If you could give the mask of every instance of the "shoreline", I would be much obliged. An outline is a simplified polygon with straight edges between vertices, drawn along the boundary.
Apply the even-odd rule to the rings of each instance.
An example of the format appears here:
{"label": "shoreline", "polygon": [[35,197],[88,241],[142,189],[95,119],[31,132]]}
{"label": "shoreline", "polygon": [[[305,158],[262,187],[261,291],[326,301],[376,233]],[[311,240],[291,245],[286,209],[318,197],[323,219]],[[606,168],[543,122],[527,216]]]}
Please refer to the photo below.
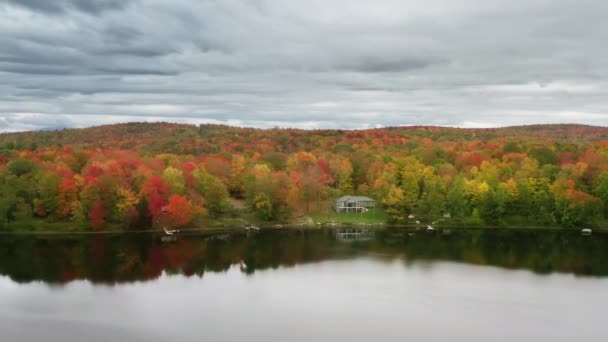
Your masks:
{"label": "shoreline", "polygon": [[[241,227],[201,228],[182,229],[174,236],[210,236],[228,234],[245,234],[253,231],[253,233],[275,231],[310,231],[347,228],[378,230],[403,230],[409,232],[427,232],[427,225],[398,225],[376,224],[338,223],[323,223],[321,224],[300,224],[268,225]],[[129,231],[0,231],[0,237],[5,236],[109,236],[113,235],[117,236],[128,235],[158,235],[165,236],[162,230],[131,230]],[[446,230],[454,231],[461,230],[510,230],[533,231],[552,231],[579,232],[584,227],[578,228],[523,226],[473,226],[451,225],[433,226],[436,231],[440,232]],[[595,233],[608,234],[608,228],[596,228],[591,230]]]}

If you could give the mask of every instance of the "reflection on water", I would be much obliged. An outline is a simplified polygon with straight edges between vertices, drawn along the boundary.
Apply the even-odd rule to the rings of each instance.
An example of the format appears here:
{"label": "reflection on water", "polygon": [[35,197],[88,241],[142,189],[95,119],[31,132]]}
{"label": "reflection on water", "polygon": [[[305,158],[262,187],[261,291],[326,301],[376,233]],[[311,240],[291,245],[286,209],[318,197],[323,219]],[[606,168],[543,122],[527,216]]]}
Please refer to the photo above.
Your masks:
{"label": "reflection on water", "polygon": [[345,228],[343,229],[336,229],[335,232],[336,238],[341,241],[369,241],[373,239],[375,235],[376,230],[372,229],[358,228]]}
{"label": "reflection on water", "polygon": [[409,233],[399,228],[373,231],[334,231],[330,230],[265,232],[252,235],[236,235],[207,238],[201,237],[182,237],[174,243],[160,243],[157,236],[149,235],[106,237],[83,237],[61,238],[4,236],[0,237],[0,273],[18,282],[26,282],[39,280],[51,283],[64,283],[77,279],[86,279],[96,283],[116,283],[154,279],[164,273],[202,276],[206,272],[222,272],[234,265],[239,265],[242,272],[249,274],[259,270],[319,261],[351,258],[358,255],[373,256],[381,260],[404,259],[406,265],[422,260],[443,260],[516,269],[527,269],[539,273],[559,272],[595,276],[608,276],[608,236],[596,234],[586,238],[574,231],[474,230],[458,230],[449,235],[423,232]]}
{"label": "reflection on water", "polygon": [[193,341],[339,341],[360,342],[373,340],[390,341],[605,341],[608,335],[603,328],[605,305],[608,300],[608,241],[605,236],[582,237],[577,233],[553,231],[455,231],[450,235],[422,232],[411,235],[404,231],[387,229],[364,237],[343,239],[336,231],[273,232],[212,238],[182,237],[176,243],[162,244],[153,236],[134,236],[58,239],[3,236],[0,240],[0,335],[2,341],[128,342]]}

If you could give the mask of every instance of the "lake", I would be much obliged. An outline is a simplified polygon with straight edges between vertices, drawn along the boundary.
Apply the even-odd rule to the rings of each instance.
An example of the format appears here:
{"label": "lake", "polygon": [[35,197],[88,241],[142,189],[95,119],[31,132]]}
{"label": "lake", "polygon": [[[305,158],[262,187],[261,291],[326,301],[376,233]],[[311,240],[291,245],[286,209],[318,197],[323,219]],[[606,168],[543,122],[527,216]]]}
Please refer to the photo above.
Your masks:
{"label": "lake", "polygon": [[606,341],[608,333],[603,326],[608,302],[608,235],[581,236],[578,232],[547,230],[456,230],[449,234],[405,231],[401,229],[383,229],[360,235],[345,234],[333,230],[261,232],[253,235],[185,236],[172,243],[162,243],[157,236],[150,234],[82,237],[0,236],[0,334],[2,341],[316,341],[466,341]]}

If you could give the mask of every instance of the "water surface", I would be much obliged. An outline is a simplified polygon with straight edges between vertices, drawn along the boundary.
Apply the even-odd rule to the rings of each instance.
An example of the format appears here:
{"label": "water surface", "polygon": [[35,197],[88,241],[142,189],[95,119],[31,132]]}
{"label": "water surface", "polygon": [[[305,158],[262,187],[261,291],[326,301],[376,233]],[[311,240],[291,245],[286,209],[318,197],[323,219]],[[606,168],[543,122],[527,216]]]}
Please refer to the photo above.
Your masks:
{"label": "water surface", "polygon": [[401,230],[383,230],[360,241],[346,241],[332,231],[276,232],[215,238],[187,237],[170,244],[162,244],[156,237],[144,235],[115,237],[65,238],[0,237],[0,333],[3,341],[165,341],[234,341],[240,339],[251,341],[371,341],[435,340],[500,341],[526,340],[553,341],[604,341],[608,335],[602,327],[608,301],[608,239],[604,236],[582,237],[574,232],[490,230],[457,231],[448,236],[418,232],[412,236]]}

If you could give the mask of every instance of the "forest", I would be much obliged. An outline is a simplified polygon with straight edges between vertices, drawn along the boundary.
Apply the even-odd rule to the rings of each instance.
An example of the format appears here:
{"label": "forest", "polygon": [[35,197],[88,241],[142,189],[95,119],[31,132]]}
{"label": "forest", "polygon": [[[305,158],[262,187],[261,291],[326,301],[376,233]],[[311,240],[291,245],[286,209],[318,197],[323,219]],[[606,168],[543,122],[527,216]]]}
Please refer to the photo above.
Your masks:
{"label": "forest", "polygon": [[167,123],[129,123],[88,128],[0,134],[0,231],[44,230],[51,231],[84,231],[156,229],[160,226],[187,228],[204,228],[225,218],[244,218],[255,221],[280,223],[331,211],[332,200],[341,195],[364,195],[375,199],[382,218],[390,224],[407,224],[413,216],[422,223],[442,220],[442,224],[475,226],[606,227],[608,215],[608,128],[578,125],[539,125],[486,129],[468,129],[437,127],[395,127],[364,130],[317,130],[240,128],[220,125],[190,125]]}

